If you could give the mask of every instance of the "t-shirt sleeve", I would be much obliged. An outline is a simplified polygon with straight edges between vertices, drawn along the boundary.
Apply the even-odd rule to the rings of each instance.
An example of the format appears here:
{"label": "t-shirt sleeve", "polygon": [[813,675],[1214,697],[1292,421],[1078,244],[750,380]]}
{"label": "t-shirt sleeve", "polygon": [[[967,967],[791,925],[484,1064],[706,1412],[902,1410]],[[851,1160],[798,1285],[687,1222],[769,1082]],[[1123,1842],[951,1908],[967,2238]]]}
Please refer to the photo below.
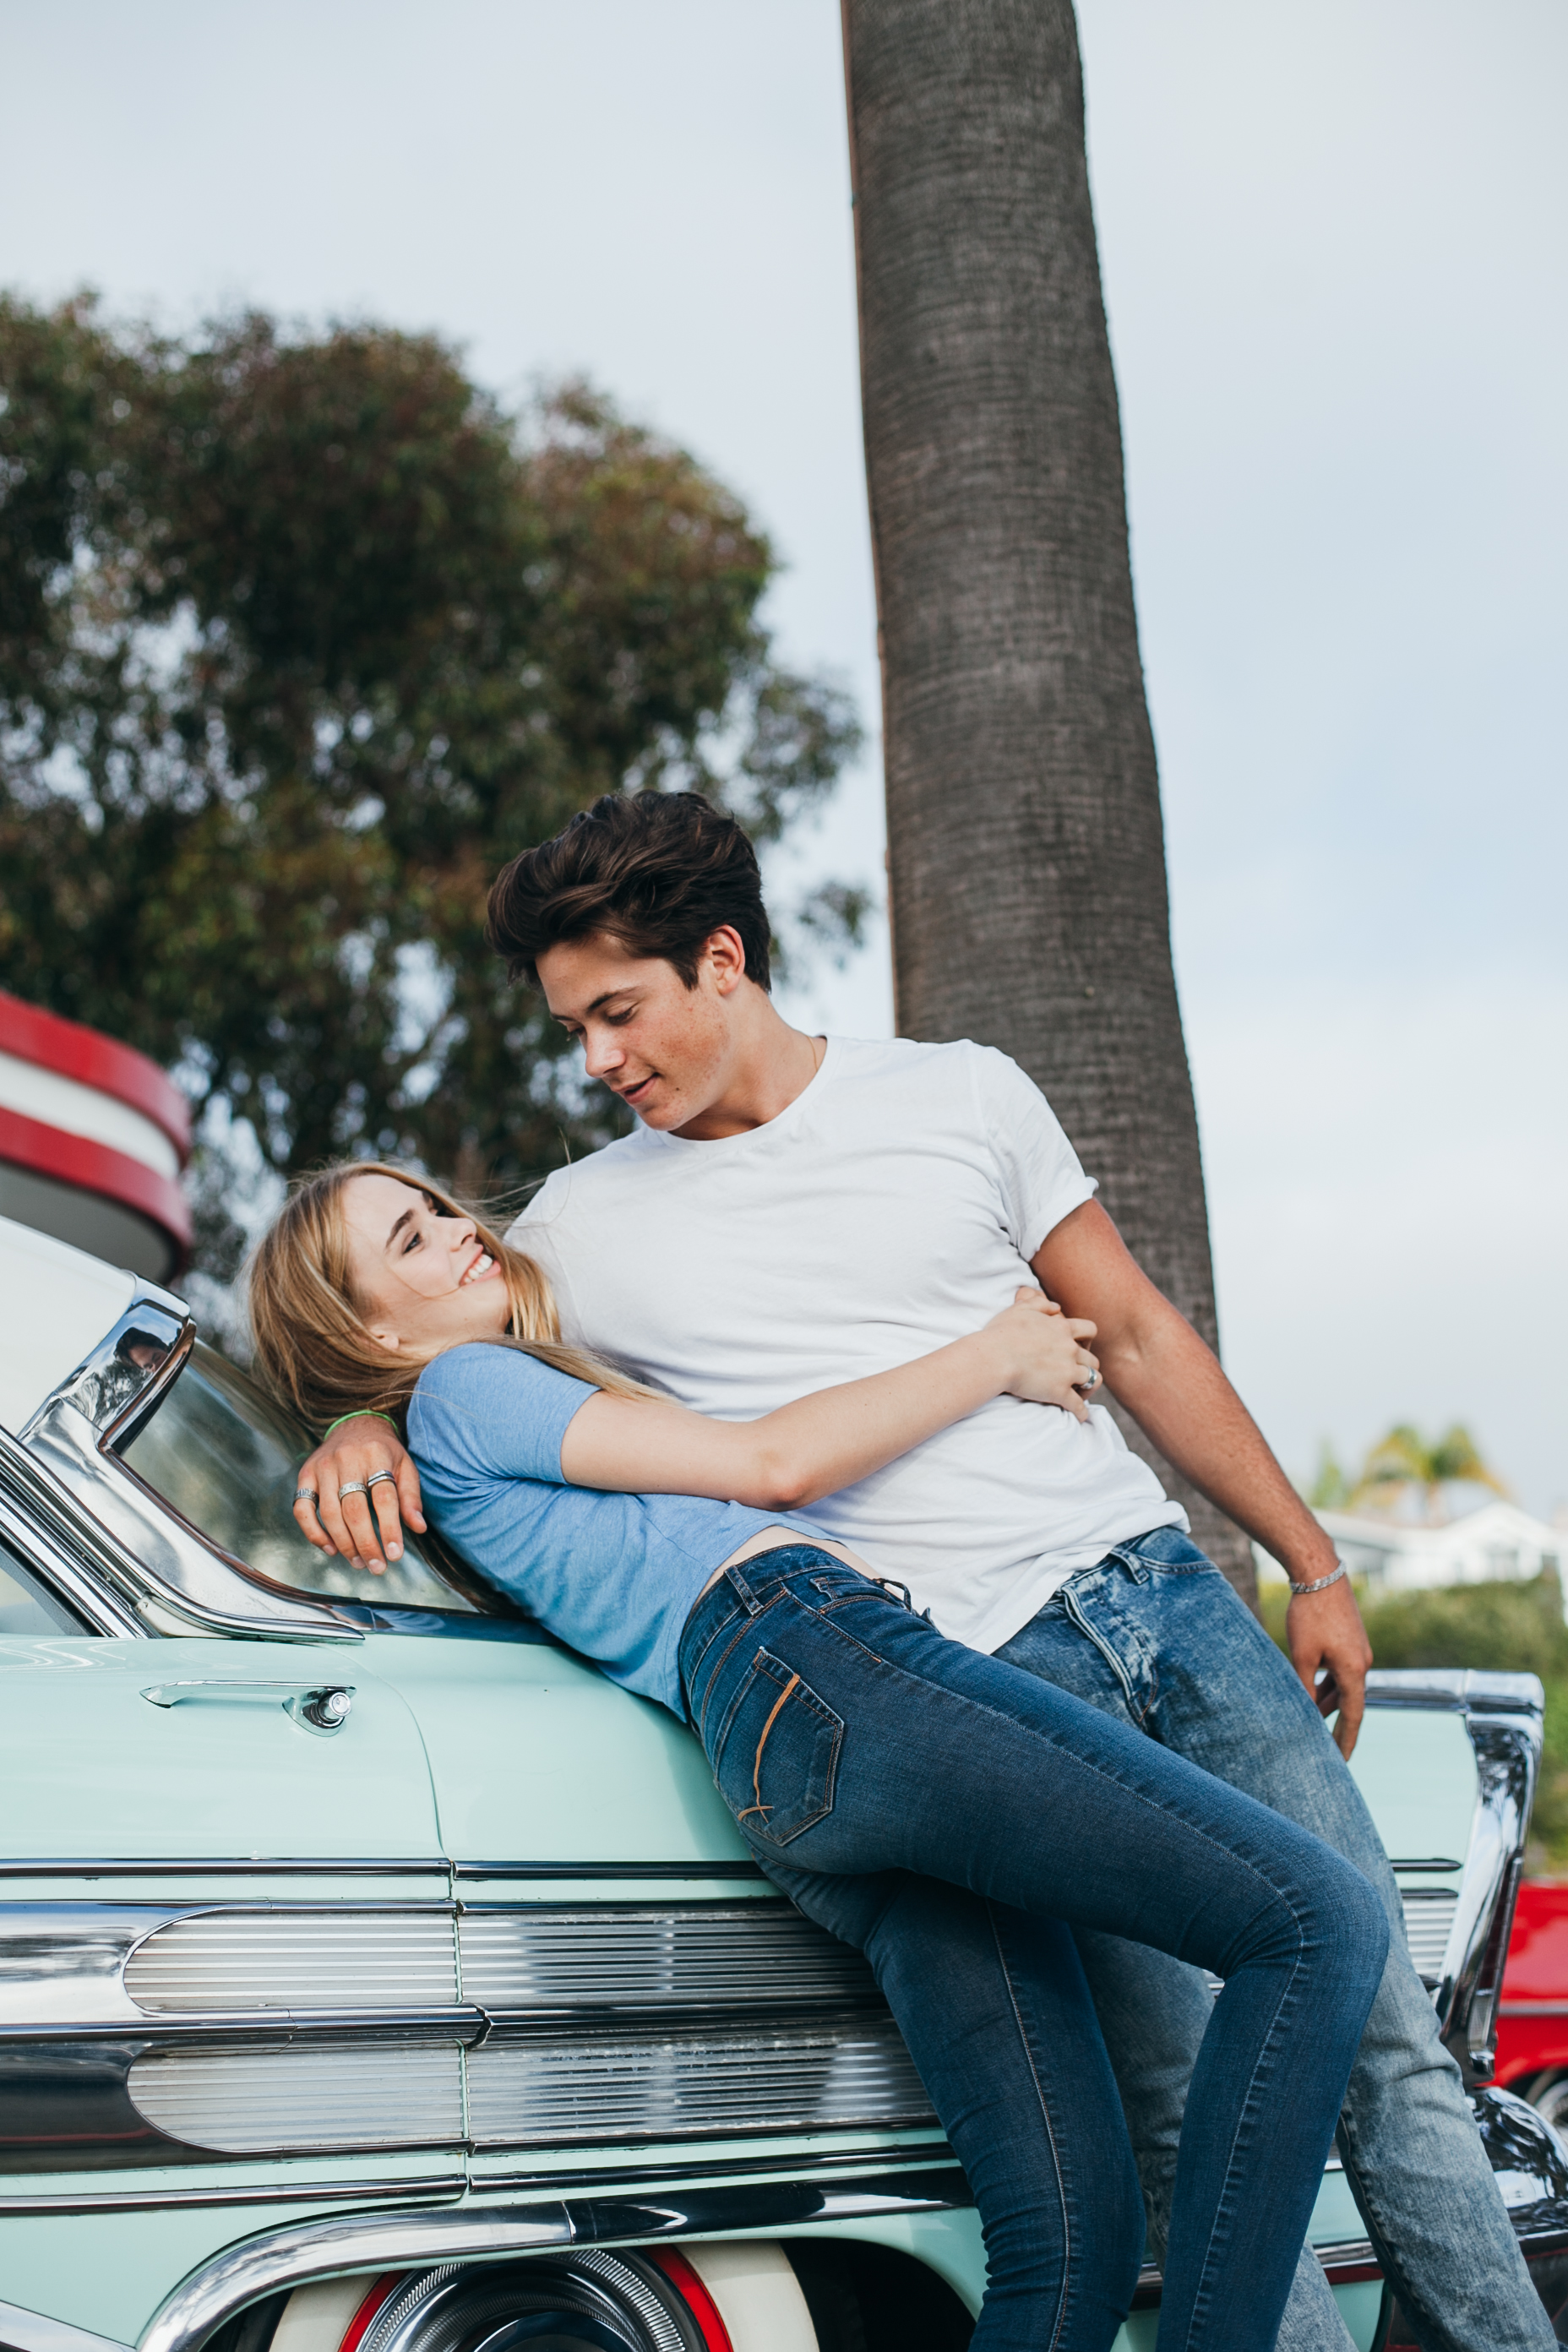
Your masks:
{"label": "t-shirt sleeve", "polygon": [[546,1277],[554,1297],[563,1337],[577,1347],[590,1346],[576,1304],[565,1255],[559,1244],[558,1234],[569,1202],[574,1171],[570,1168],[553,1171],[504,1235],[508,1244],[533,1258]]}
{"label": "t-shirt sleeve", "polygon": [[477,1473],[564,1485],[560,1453],[566,1428],[584,1402],[597,1392],[593,1384],[560,1371],[518,1349],[478,1342],[447,1351],[424,1370],[408,1412],[409,1447],[420,1466],[458,1477]]}
{"label": "t-shirt sleeve", "polygon": [[1086,1175],[1073,1148],[1041,1090],[1012,1059],[993,1047],[974,1047],[974,1081],[980,1118],[993,1155],[1009,1234],[1024,1259],[1030,1260],[1050,1233],[1073,1210],[1093,1196],[1097,1183]]}

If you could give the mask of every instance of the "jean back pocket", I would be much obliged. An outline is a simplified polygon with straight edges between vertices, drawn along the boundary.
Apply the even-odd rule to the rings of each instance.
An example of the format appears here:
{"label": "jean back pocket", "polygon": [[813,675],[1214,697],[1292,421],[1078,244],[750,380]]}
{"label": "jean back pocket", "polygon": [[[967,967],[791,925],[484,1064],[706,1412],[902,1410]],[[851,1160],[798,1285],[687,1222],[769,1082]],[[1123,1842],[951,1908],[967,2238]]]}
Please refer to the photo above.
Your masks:
{"label": "jean back pocket", "polygon": [[744,1674],[718,1728],[711,1757],[716,1786],[742,1831],[776,1847],[787,1844],[831,1811],[845,1723],[789,1666],[761,1647]]}

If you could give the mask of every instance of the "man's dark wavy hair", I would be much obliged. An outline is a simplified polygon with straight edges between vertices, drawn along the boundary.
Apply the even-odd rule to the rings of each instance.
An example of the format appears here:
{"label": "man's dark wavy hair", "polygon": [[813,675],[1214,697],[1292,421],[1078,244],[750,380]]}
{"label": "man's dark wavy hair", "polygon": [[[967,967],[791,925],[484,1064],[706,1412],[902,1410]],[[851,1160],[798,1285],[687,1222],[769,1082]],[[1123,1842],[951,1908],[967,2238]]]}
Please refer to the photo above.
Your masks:
{"label": "man's dark wavy hair", "polygon": [[703,942],[720,927],[733,927],[744,947],[746,976],[770,990],[770,932],[754,849],[738,822],[699,794],[643,791],[634,795],[605,794],[578,814],[553,838],[518,856],[497,877],[489,897],[487,940],[507,960],[510,977],[537,984],[537,959],[552,947],[604,932],[616,939],[633,954],[667,960],[693,989]]}

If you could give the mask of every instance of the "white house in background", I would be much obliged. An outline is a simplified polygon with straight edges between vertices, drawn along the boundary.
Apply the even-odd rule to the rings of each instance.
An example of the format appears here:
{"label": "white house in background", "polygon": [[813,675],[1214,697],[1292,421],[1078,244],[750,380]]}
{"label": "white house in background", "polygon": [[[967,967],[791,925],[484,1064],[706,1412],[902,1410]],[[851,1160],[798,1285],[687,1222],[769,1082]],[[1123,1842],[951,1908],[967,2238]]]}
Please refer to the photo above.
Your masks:
{"label": "white house in background", "polygon": [[[1434,1526],[1323,1509],[1315,1514],[1353,1576],[1365,1579],[1369,1593],[1379,1594],[1415,1589],[1534,1578],[1547,1570],[1560,1571],[1568,1535],[1503,1500],[1495,1500],[1446,1524]],[[1258,1553],[1259,1574],[1277,1580],[1283,1573],[1269,1557]]]}

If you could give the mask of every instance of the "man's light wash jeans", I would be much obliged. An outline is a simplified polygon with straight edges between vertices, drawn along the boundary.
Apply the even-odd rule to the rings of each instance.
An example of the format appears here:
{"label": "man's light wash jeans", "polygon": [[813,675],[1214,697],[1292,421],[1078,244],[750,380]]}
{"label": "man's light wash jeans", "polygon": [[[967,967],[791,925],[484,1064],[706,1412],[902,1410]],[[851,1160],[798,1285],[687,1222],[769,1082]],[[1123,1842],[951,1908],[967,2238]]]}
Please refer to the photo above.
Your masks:
{"label": "man's light wash jeans", "polygon": [[[1191,1538],[1163,1528],[1075,1576],[997,1656],[1103,1709],[1314,1832],[1355,1864],[1384,1897],[1393,1929],[1387,1964],[1350,2081],[1338,2137],[1347,2175],[1378,2256],[1428,2352],[1547,2352],[1556,2340],[1521,2255],[1452,2060],[1439,2042],[1432,2002],[1409,1960],[1397,1888],[1366,1806],[1316,1709],[1284,1656]],[[1143,1946],[1079,1929],[1078,1939],[1123,2102],[1144,2189],[1153,2255],[1163,2251],[1186,2083],[1213,2005],[1200,1972]],[[1319,2265],[1308,2252],[1300,2265],[1278,2339],[1279,2352],[1347,2352],[1350,2342]]]}

